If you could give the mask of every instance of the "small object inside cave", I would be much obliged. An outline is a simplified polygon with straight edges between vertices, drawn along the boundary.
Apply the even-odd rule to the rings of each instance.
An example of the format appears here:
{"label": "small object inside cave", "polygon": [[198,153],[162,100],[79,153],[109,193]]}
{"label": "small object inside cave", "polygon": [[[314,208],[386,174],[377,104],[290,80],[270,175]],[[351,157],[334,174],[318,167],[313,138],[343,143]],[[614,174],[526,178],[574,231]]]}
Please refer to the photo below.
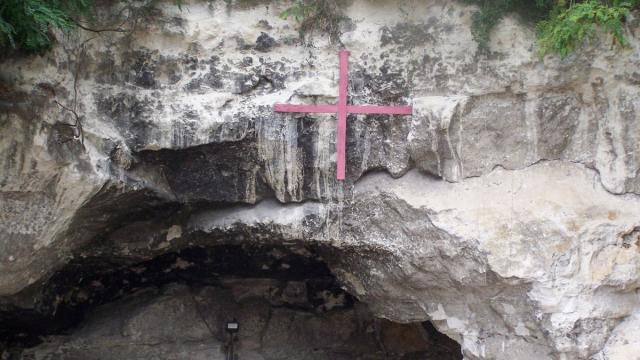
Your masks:
{"label": "small object inside cave", "polygon": [[239,322],[234,318],[233,320],[226,323],[225,329],[230,335],[226,346],[227,354],[226,360],[237,360],[234,351],[234,344],[236,340],[236,335],[239,330]]}
{"label": "small object inside cave", "polygon": [[234,319],[226,324],[225,328],[228,333],[233,334],[237,333],[239,330],[239,325],[238,321],[234,318]]}

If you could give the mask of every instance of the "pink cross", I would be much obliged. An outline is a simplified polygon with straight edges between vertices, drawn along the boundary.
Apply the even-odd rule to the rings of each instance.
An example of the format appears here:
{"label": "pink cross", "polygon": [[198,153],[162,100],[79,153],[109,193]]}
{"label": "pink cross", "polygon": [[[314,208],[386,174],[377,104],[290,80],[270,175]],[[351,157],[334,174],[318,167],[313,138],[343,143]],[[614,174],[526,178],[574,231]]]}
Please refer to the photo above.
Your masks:
{"label": "pink cross", "polygon": [[412,106],[385,106],[363,105],[347,105],[348,69],[348,59],[350,52],[342,48],[339,52],[340,65],[339,80],[339,96],[337,105],[304,105],[274,104],[274,112],[297,113],[337,113],[338,117],[337,142],[337,180],[345,180],[346,158],[346,125],[347,115],[351,113],[362,114],[385,114],[408,115],[412,114]]}

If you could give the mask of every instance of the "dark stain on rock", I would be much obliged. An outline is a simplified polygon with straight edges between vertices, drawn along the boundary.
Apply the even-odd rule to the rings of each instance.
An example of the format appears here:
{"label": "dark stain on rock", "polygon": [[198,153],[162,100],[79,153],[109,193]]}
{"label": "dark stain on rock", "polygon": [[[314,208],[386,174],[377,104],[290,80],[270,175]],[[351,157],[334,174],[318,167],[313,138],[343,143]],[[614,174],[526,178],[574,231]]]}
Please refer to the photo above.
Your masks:
{"label": "dark stain on rock", "polygon": [[235,87],[233,92],[236,94],[247,94],[251,92],[257,92],[258,94],[262,94],[277,91],[285,88],[285,83],[286,77],[284,70],[285,67],[283,63],[279,61],[273,62],[266,62],[261,57],[261,64],[251,69],[249,73],[242,73],[228,74],[235,77]]}
{"label": "dark stain on rock", "polygon": [[257,149],[252,134],[248,138],[238,142],[216,143],[179,150],[144,151],[139,154],[142,162],[149,165],[162,167],[164,175],[171,189],[180,200],[188,203],[209,202],[244,202],[250,199],[258,199],[269,192],[262,178],[258,175],[259,165],[257,161]]}
{"label": "dark stain on rock", "polygon": [[420,24],[401,22],[390,28],[386,26],[381,29],[380,43],[382,47],[389,45],[395,45],[404,50],[423,45],[426,43],[432,43],[436,41],[436,39],[431,30],[434,25],[435,21],[429,21],[426,23]]}
{"label": "dark stain on rock", "polygon": [[132,63],[127,81],[131,82],[138,86],[149,89],[155,88],[157,87],[156,76],[156,68],[158,64],[158,50],[151,51],[145,48],[141,48],[131,53],[129,59]]}
{"label": "dark stain on rock", "polygon": [[[49,134],[47,138],[47,150],[58,162],[70,162],[76,159],[78,155],[82,154],[84,149],[79,138],[79,130],[71,123],[66,123],[58,122],[48,127],[47,125]],[[90,168],[90,164],[86,163],[84,165]]]}
{"label": "dark stain on rock", "polygon": [[258,27],[265,30],[271,30],[273,29],[273,25],[272,27],[267,20],[266,20],[263,19],[258,22],[257,27]]}
{"label": "dark stain on rock", "polygon": [[96,83],[101,84],[106,84],[113,85],[122,82],[124,73],[120,67],[118,67],[115,61],[114,56],[110,51],[108,51],[99,54],[99,61],[95,71],[96,72],[95,79]]}
{"label": "dark stain on rock", "polygon": [[263,31],[260,36],[257,38],[255,48],[257,51],[266,52],[270,50],[272,48],[277,45],[277,43],[275,39]]}
{"label": "dark stain on rock", "polygon": [[[214,89],[219,89],[223,87],[223,75],[221,71],[218,67],[220,63],[220,58],[214,55],[209,58],[205,63],[209,66],[209,72],[204,75],[198,77],[191,80],[184,88],[191,91],[198,90],[203,86],[205,86]],[[188,62],[189,64],[189,68],[194,70],[197,69],[198,60],[194,58],[189,58]]]}
{"label": "dark stain on rock", "polygon": [[580,101],[576,94],[569,93],[567,94],[546,94],[539,100],[536,110],[538,119],[537,123],[538,127],[537,133],[538,143],[537,147],[540,152],[539,156],[546,159],[556,159],[560,158],[571,143],[575,130],[578,125],[580,113]]}
{"label": "dark stain on rock", "polygon": [[154,106],[153,101],[146,97],[142,99],[135,95],[122,93],[110,96],[105,96],[97,92],[94,96],[96,100],[97,109],[99,114],[108,117],[107,122],[113,123],[124,136],[128,147],[136,151],[142,149],[146,145],[146,141],[150,139],[152,135],[150,133],[155,130],[155,125],[149,118]]}
{"label": "dark stain on rock", "polygon": [[37,117],[51,95],[49,91],[44,89],[43,85],[39,83],[35,90],[29,93],[13,89],[8,85],[0,82],[0,111],[7,113],[11,113],[15,114],[24,120],[30,121]]}
{"label": "dark stain on rock", "polygon": [[50,278],[37,298],[35,306],[28,308],[0,305],[0,341],[23,347],[31,347],[41,342],[40,336],[59,333],[81,322],[87,312],[99,305],[114,301],[140,289],[160,286],[171,283],[183,283],[191,285],[202,285],[223,286],[219,279],[229,276],[245,278],[270,278],[289,281],[301,281],[305,283],[311,311],[322,311],[322,291],[342,295],[343,303],[337,307],[352,307],[356,300],[341,288],[327,266],[313,248],[305,248],[300,256],[300,251],[281,246],[220,245],[211,247],[190,247],[177,252],[167,253],[146,261],[134,262],[108,257],[87,257],[74,259]]}
{"label": "dark stain on rock", "polygon": [[251,66],[253,63],[253,58],[249,56],[244,58],[243,59],[241,65],[247,67],[247,66]]}
{"label": "dark stain on rock", "polygon": [[[315,180],[315,175],[319,169],[314,169],[317,155],[316,139],[318,139],[318,120],[308,116],[305,116],[297,121],[298,144],[298,148],[302,149],[302,160],[304,172],[303,173],[305,184],[313,184]],[[317,188],[323,188],[330,184],[318,184]],[[318,177],[318,181],[324,181],[324,177]]]}
{"label": "dark stain on rock", "polygon": [[389,60],[385,60],[376,73],[368,69],[355,64],[351,75],[350,90],[354,102],[365,103],[374,101],[379,104],[391,105],[404,103],[404,99],[408,96],[410,90],[402,69],[395,68]]}

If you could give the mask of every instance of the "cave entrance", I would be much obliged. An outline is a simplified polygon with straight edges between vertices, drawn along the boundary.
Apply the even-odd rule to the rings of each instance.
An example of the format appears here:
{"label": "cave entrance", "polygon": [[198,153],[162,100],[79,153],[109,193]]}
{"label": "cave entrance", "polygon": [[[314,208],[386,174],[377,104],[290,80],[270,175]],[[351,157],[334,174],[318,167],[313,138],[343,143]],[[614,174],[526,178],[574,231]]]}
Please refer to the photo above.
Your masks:
{"label": "cave entrance", "polygon": [[[314,249],[307,247],[268,247],[220,245],[206,248],[194,247],[141,262],[131,263],[108,258],[89,258],[71,263],[51,278],[44,288],[36,310],[15,316],[5,313],[0,332],[11,347],[2,352],[2,359],[80,359],[84,360],[161,359],[229,359],[246,360],[305,359],[462,359],[460,345],[439,332],[429,323],[400,324],[374,317],[367,307],[341,288],[325,263]],[[231,321],[238,321],[239,331],[232,335],[224,328]]]}

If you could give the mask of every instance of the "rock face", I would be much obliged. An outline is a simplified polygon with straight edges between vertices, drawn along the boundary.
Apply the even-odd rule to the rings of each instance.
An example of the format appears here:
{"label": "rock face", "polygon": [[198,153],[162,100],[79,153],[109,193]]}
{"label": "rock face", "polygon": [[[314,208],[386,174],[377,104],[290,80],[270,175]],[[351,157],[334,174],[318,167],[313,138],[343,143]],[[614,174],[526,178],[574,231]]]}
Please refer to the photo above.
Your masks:
{"label": "rock face", "polygon": [[[47,337],[43,343],[28,349],[10,348],[1,359],[18,360],[51,359],[289,359],[412,359],[435,358],[446,360],[461,360],[462,356],[459,344],[438,332],[429,322],[401,324],[373,317],[368,307],[340,288],[335,278],[314,248],[299,246],[220,245],[207,247],[189,247],[145,261],[127,265],[125,261],[117,265],[114,259],[93,257],[71,263],[49,281],[44,297],[51,296],[53,301],[43,301],[40,306],[53,306],[54,317],[58,322],[88,315],[78,329],[57,332],[66,334]],[[0,331],[8,324],[13,327],[10,337],[28,329],[24,318],[4,319]],[[230,321],[238,322],[239,328],[231,347],[231,337],[224,327]],[[41,334],[46,323],[41,321],[36,325]]]}
{"label": "rock face", "polygon": [[[127,17],[126,32],[58,34],[59,45],[42,56],[4,58],[0,67],[0,195],[0,312],[33,311],[41,313],[56,272],[75,261],[97,257],[135,264],[193,246],[258,244],[265,246],[315,246],[343,285],[378,317],[406,323],[428,321],[461,344],[465,359],[633,359],[639,352],[640,148],[640,57],[637,20],[628,22],[630,48],[613,49],[605,38],[597,50],[588,50],[567,59],[537,58],[533,30],[513,19],[505,19],[495,31],[489,57],[478,54],[469,29],[474,8],[443,0],[397,2],[354,0],[344,7],[338,46],[318,32],[301,40],[294,20],[277,16],[290,4],[282,2],[187,2],[179,8],[168,2],[146,11],[145,21],[136,18],[141,8],[101,7],[99,21],[113,25],[117,13]],[[337,94],[337,50],[341,45],[352,51],[348,100],[354,104],[413,104],[413,117],[349,116],[347,182],[335,181],[335,116],[274,114],[273,103],[333,103]]]}
{"label": "rock face", "polygon": [[25,351],[17,359],[84,359],[88,360],[153,359],[168,359],[225,360],[230,352],[230,336],[222,330],[226,322],[235,318],[242,326],[234,341],[233,352],[238,359],[260,360],[265,359],[414,359],[419,358],[460,359],[460,353],[449,353],[441,347],[430,349],[436,338],[418,324],[401,325],[373,318],[364,306],[335,310],[323,314],[300,310],[305,304],[304,284],[296,282],[283,283],[256,279],[239,281],[235,280],[227,281],[228,290],[212,287],[193,289],[183,286],[171,286],[159,291],[147,291],[101,307],[73,335],[50,337],[45,344]]}

